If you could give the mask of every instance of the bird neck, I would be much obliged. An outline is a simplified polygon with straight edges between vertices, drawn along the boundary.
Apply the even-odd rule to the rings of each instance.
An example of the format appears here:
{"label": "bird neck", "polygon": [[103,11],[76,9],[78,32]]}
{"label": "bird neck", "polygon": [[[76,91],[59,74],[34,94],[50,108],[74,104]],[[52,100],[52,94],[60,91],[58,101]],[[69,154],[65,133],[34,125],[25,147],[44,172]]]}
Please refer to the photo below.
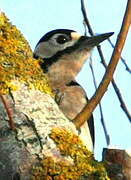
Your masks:
{"label": "bird neck", "polygon": [[70,82],[70,81],[74,81],[78,73],[80,72],[83,65],[88,57],[89,57],[90,53],[86,51],[87,52],[81,53],[77,53],[65,54],[56,61],[54,59],[53,63],[49,64],[48,69],[46,72],[49,78],[50,83],[53,88],[59,87],[63,84],[64,85]]}

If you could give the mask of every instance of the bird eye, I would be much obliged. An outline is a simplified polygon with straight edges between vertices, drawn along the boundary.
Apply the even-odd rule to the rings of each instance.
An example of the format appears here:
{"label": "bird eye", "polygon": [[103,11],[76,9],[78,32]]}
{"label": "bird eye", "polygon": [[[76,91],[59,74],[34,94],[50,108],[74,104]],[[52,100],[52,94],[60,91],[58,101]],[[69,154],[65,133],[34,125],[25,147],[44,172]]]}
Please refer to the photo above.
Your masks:
{"label": "bird eye", "polygon": [[56,40],[58,42],[56,43],[63,44],[68,41],[69,41],[69,39],[63,35],[59,35],[61,36],[58,36]]}

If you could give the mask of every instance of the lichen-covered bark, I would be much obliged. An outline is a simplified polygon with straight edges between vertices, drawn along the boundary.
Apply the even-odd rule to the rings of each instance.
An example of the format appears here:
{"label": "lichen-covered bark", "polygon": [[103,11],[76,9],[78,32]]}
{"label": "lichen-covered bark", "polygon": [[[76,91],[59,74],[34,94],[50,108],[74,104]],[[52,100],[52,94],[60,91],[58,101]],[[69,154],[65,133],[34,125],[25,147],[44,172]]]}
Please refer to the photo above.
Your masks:
{"label": "lichen-covered bark", "polygon": [[0,92],[1,94],[5,94],[9,92],[9,90],[17,90],[19,87],[12,81],[17,79],[19,82],[23,82],[31,88],[34,88],[51,94],[51,90],[48,84],[47,78],[40,67],[39,62],[39,61],[32,58],[32,52],[28,43],[20,32],[15,26],[11,24],[7,18],[4,13],[0,12]]}
{"label": "lichen-covered bark", "polygon": [[67,120],[64,116],[59,110],[53,99],[47,94],[41,92],[37,90],[29,90],[24,84],[19,91],[13,91],[12,94],[13,99],[8,95],[4,95],[4,97],[12,107],[13,115],[13,120],[16,127],[14,131],[10,130],[8,123],[8,117],[5,108],[1,101],[0,108],[0,118],[1,116],[0,125],[0,166],[1,164],[0,173],[0,180],[5,179],[9,179],[17,173],[19,173],[22,179],[31,179],[31,174],[32,166],[36,164],[38,160],[43,158],[43,156],[54,156],[55,153],[59,154],[59,158],[61,156],[58,149],[53,141],[49,136],[53,127],[61,126],[61,127],[76,131],[74,125]]}
{"label": "lichen-covered bark", "polygon": [[8,117],[2,102],[0,107],[1,111],[0,132],[0,141],[1,139],[0,148],[0,163],[2,168],[0,168],[0,178],[11,179],[11,178],[19,175],[23,180],[28,179],[53,179],[55,176],[55,179],[69,179],[76,180],[80,178],[84,179],[88,178],[89,179],[95,178],[108,179],[104,165],[94,160],[92,153],[88,151],[88,150],[78,136],[77,131],[75,128],[74,124],[64,117],[64,116],[60,111],[58,107],[50,95],[44,93],[37,90],[29,89],[26,85],[17,83],[17,86],[19,86],[19,90],[10,92],[12,93],[12,97],[9,95],[4,95],[4,97],[11,106],[13,114],[13,120],[16,127],[14,131],[10,130],[8,123]]}

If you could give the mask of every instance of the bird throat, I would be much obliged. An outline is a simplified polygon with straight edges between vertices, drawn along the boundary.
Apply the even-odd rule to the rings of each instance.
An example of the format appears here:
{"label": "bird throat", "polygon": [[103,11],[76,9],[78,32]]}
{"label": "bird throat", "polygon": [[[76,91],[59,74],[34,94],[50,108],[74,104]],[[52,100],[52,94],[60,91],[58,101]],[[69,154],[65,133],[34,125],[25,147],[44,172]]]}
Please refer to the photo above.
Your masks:
{"label": "bird throat", "polygon": [[68,54],[63,54],[62,56],[58,58],[59,57],[54,57],[46,59],[45,58],[41,64],[41,66],[43,70],[47,75],[49,79],[50,83],[53,88],[58,88],[63,84],[67,84],[71,81],[73,80],[74,82],[76,75],[80,72],[83,65],[88,57],[89,57],[90,53],[86,51],[87,52],[75,53],[77,52],[73,53],[66,55]]}

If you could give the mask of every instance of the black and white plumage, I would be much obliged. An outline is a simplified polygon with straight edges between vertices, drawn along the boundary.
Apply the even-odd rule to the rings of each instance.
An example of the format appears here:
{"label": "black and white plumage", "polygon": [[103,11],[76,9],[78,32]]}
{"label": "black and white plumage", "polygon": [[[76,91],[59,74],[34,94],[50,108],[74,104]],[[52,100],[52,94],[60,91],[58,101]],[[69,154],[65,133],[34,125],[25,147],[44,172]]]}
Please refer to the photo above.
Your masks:
{"label": "black and white plumage", "polygon": [[[79,73],[85,62],[90,55],[91,50],[100,43],[112,35],[114,33],[107,33],[91,37],[83,36],[72,30],[64,29],[58,29],[49,32],[40,39],[35,48],[34,53],[34,58],[43,58],[43,63],[42,61],[41,66],[44,72],[48,75],[51,86],[56,93],[56,100],[58,103],[59,107],[65,115],[71,120],[75,118],[80,111],[84,108],[87,103],[87,97],[85,92],[81,86],[77,83],[75,79],[78,73]],[[93,115],[89,120],[82,125],[80,135],[84,140],[91,151],[93,149],[94,141],[94,128]]]}

